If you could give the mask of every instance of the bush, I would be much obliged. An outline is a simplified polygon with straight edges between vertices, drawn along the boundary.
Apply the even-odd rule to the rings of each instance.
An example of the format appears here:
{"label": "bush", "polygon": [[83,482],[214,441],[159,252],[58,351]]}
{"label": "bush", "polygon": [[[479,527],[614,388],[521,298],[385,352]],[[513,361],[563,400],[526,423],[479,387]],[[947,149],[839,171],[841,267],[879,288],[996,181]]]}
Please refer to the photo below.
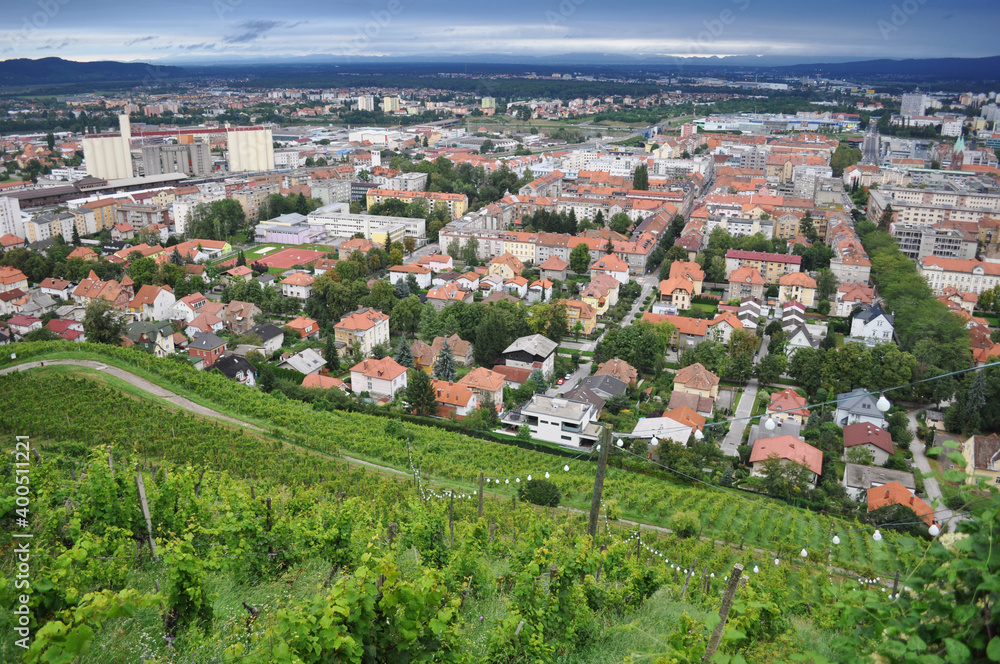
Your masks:
{"label": "bush", "polygon": [[533,479],[525,482],[518,487],[518,497],[533,504],[543,506],[556,507],[560,504],[561,498],[561,494],[560,490],[556,484],[550,481],[541,479]]}
{"label": "bush", "polygon": [[693,511],[680,511],[673,514],[668,524],[670,529],[681,538],[688,538],[697,535],[700,529],[700,519],[698,513]]}

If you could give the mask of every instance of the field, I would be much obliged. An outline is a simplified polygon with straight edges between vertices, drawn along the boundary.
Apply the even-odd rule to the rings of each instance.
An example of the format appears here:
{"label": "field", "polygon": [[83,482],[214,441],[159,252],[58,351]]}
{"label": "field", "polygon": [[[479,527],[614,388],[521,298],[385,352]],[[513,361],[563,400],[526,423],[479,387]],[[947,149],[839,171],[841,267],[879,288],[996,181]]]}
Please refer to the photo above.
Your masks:
{"label": "field", "polygon": [[296,265],[309,266],[334,249],[328,247],[323,250],[306,249],[301,247],[287,247],[268,252],[263,248],[259,248],[247,256],[248,263],[257,263],[265,267],[286,270]]}

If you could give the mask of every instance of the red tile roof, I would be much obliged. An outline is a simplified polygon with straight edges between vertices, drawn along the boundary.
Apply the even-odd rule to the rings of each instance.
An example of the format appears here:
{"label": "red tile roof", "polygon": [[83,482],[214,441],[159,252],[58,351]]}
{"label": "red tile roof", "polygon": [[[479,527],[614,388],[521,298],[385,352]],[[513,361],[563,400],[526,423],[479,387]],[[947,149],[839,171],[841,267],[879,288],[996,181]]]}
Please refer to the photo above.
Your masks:
{"label": "red tile roof", "polygon": [[820,450],[791,435],[785,435],[769,438],[758,438],[755,442],[748,462],[752,463],[764,461],[773,456],[792,461],[804,465],[817,475],[822,474],[822,464],[823,456]]}

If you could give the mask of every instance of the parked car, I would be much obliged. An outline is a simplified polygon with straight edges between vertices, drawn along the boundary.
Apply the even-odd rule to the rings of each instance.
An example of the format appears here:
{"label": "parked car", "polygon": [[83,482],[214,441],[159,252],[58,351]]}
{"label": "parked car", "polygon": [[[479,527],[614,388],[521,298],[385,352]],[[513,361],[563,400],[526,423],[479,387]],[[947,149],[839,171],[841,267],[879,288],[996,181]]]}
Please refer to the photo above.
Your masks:
{"label": "parked car", "polygon": [[557,385],[563,385],[565,381],[563,378],[559,378],[557,382]]}

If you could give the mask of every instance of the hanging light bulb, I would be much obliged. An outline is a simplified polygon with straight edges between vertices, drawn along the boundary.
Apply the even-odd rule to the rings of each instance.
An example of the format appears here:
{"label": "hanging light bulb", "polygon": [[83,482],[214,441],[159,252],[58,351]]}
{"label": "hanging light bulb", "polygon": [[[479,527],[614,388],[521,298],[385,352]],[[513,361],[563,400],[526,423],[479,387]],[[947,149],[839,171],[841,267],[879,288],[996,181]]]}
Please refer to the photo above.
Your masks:
{"label": "hanging light bulb", "polygon": [[804,558],[806,558],[808,555],[807,549],[803,548],[800,553],[800,556]]}
{"label": "hanging light bulb", "polygon": [[599,444],[595,446],[596,451],[600,451],[601,449],[601,445]]}
{"label": "hanging light bulb", "polygon": [[715,577],[714,573],[711,573],[710,576],[710,578],[715,578]]}
{"label": "hanging light bulb", "polygon": [[564,472],[569,472],[570,468],[568,464],[565,464],[563,468]]}
{"label": "hanging light bulb", "polygon": [[929,527],[929,533],[932,537],[936,537],[940,534],[941,530],[936,521]]}
{"label": "hanging light bulb", "polygon": [[882,536],[879,530],[877,529],[876,529],[873,534],[873,540],[876,541],[880,541],[882,540]]}
{"label": "hanging light bulb", "polygon": [[774,561],[774,565],[777,566],[780,564],[780,560],[777,558],[775,558]]}
{"label": "hanging light bulb", "polygon": [[753,571],[755,574],[759,573],[759,567],[755,565],[753,569]]}
{"label": "hanging light bulb", "polygon": [[624,445],[624,443],[622,439],[620,437],[616,442],[616,444],[618,448],[622,448]]}
{"label": "hanging light bulb", "polygon": [[832,539],[832,543],[835,545],[839,545],[841,541],[839,537],[840,536],[835,535]]}
{"label": "hanging light bulb", "polygon": [[473,495],[478,495],[478,494],[477,490],[474,490]]}
{"label": "hanging light bulb", "polygon": [[651,439],[650,444],[652,446],[657,446],[659,445],[659,441],[657,437],[653,436]]}
{"label": "hanging light bulb", "polygon": [[505,479],[505,484],[509,484],[509,479]]}
{"label": "hanging light bulb", "polygon": [[527,480],[530,481],[532,480],[532,477],[530,473],[527,477]]}
{"label": "hanging light bulb", "polygon": [[550,478],[550,474],[549,472],[545,472],[545,477],[546,479]]}
{"label": "hanging light bulb", "polygon": [[885,396],[884,393],[882,393],[876,403],[877,409],[882,412],[886,412],[890,409],[891,405],[889,401]]}
{"label": "hanging light bulb", "polygon": [[764,421],[764,427],[769,431],[775,430],[776,426],[774,419],[767,417]]}
{"label": "hanging light bulb", "polygon": [[694,436],[696,440],[702,440],[704,439],[704,435],[700,428],[695,430]]}
{"label": "hanging light bulb", "polygon": [[515,481],[517,482],[515,483],[520,483],[520,481],[521,481],[519,477],[517,477]]}

